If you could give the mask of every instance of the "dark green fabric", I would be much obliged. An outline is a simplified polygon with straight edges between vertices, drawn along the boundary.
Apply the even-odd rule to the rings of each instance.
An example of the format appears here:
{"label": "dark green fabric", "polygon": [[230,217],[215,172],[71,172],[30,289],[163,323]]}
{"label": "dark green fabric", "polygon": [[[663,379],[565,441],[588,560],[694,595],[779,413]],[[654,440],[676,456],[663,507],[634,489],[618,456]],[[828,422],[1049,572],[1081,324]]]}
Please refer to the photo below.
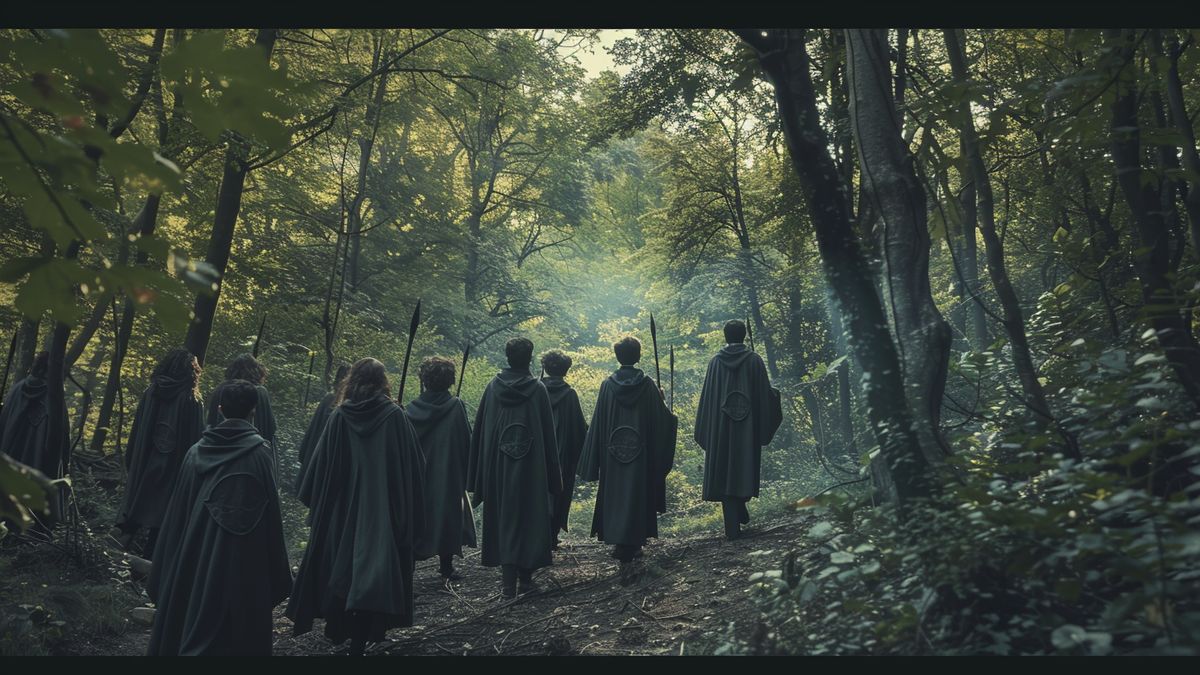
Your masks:
{"label": "dark green fabric", "polygon": [[743,344],[732,344],[725,347],[710,360],[698,407],[694,438],[706,454],[702,499],[717,502],[730,497],[743,498],[757,497],[760,490],[761,448],[770,443],[782,420],[780,392],[771,386],[766,368],[761,358]]}
{"label": "dark green fabric", "polygon": [[553,524],[555,531],[567,531],[569,515],[575,481],[575,475],[588,426],[583,414],[577,393],[561,377],[547,376],[542,379],[549,395],[554,422],[556,441],[558,445],[560,470],[562,478],[562,491],[555,501]]}
{"label": "dark green fabric", "polygon": [[599,481],[591,533],[603,542],[637,547],[643,545],[647,537],[657,537],[657,513],[664,513],[666,504],[666,477],[673,465],[678,421],[666,406],[654,382],[638,369],[624,365],[603,382],[580,459],[579,476],[586,481]]}
{"label": "dark green fabric", "polygon": [[477,546],[474,518],[466,491],[467,468],[471,437],[466,409],[461,400],[444,391],[440,392],[424,392],[407,406],[405,410],[417,434],[425,461],[425,500],[428,523],[427,533],[418,549],[417,557],[422,560],[435,556],[462,555],[462,546]]}
{"label": "dark green fabric", "polygon": [[[50,478],[59,478],[63,476],[63,462],[69,450],[69,434],[64,434],[62,445],[57,453],[48,453],[49,421],[49,388],[45,379],[29,376],[14,384],[5,401],[0,417],[0,452],[22,463],[37,469]],[[64,409],[60,424],[68,429],[68,419]]]}
{"label": "dark green fabric", "polygon": [[511,564],[527,569],[537,569],[551,564],[553,500],[561,491],[561,478],[550,402],[545,387],[526,370],[504,369],[489,383],[480,401],[472,434],[472,445],[468,473],[468,488],[477,503],[483,503],[481,560],[484,567]]}
{"label": "dark green fabric", "polygon": [[320,439],[332,409],[335,396],[332,392],[326,394],[318,404],[298,448],[299,469],[292,487],[292,495],[298,495],[301,482],[308,467],[313,451]]}
{"label": "dark green fabric", "polygon": [[325,618],[325,634],[336,643],[350,636],[350,612],[376,612],[387,627],[413,625],[412,576],[415,546],[425,534],[423,458],[415,431],[402,409],[384,394],[369,400],[345,402],[333,410],[301,484],[299,498],[311,508],[311,532],[286,615],[294,621],[296,635],[310,631],[314,618]]}
{"label": "dark green fabric", "polygon": [[289,595],[292,583],[277,492],[268,448],[253,426],[245,420],[228,420],[206,430],[200,441],[187,452],[163,520],[146,589],[156,608],[148,655],[271,655],[273,639],[273,608]]}
{"label": "dark green fabric", "polygon": [[173,490],[179,467],[188,449],[199,440],[205,427],[202,403],[193,397],[191,377],[179,379],[157,375],[139,401],[126,450],[125,461],[128,472],[125,493],[116,523],[129,532],[135,527],[158,528]]}
{"label": "dark green fabric", "polygon": [[[254,417],[254,425],[258,432],[269,445],[277,477],[279,464],[277,440],[277,424],[272,408],[268,391],[262,385],[256,385],[258,396]],[[225,419],[218,409],[221,393],[228,382],[224,382],[211,393],[208,402],[207,424],[214,427]]]}

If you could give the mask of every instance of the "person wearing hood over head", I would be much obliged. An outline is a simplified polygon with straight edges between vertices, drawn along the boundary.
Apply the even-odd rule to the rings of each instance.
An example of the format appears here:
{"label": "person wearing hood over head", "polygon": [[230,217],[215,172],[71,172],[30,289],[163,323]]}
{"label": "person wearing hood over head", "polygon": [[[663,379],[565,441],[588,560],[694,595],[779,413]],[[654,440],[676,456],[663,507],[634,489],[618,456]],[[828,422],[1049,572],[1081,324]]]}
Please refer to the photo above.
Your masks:
{"label": "person wearing hood over head", "polygon": [[266,380],[267,370],[253,355],[247,353],[236,357],[228,366],[225,372],[225,381],[211,393],[208,403],[207,425],[216,426],[226,418],[221,414],[219,404],[224,386],[235,380],[246,380],[255,386],[257,393],[257,400],[253,422],[259,434],[269,445],[277,477],[279,463],[276,432],[277,426],[271,405],[269,393],[263,385]]}
{"label": "person wearing hood over head", "polygon": [[350,365],[342,364],[337,368],[333,391],[326,393],[319,403],[312,417],[298,448],[299,469],[292,487],[292,495],[298,495],[300,485],[309,464],[312,453],[320,438],[333,408],[335,397],[343,384],[350,369]]}
{"label": "person wearing hood over head", "polygon": [[561,479],[551,404],[545,387],[529,373],[534,345],[526,337],[514,337],[505,344],[508,367],[497,374],[487,386],[479,404],[473,429],[467,486],[476,505],[483,503],[481,561],[485,567],[502,567],[502,597],[509,598],[536,590],[532,580],[532,571],[551,565],[551,550],[554,528],[552,520],[554,499],[561,493]]}
{"label": "person wearing hood over head", "polygon": [[[69,450],[69,440],[64,433],[62,446],[53,451],[49,446],[49,386],[47,376],[49,353],[44,351],[37,354],[28,375],[15,383],[6,398],[0,417],[0,452],[17,461],[36,469],[49,478],[61,478],[64,474],[64,466]],[[65,409],[59,423],[65,428],[69,428]]]}
{"label": "person wearing hood over head", "polygon": [[749,515],[746,505],[749,499],[759,495],[762,447],[770,443],[782,421],[780,392],[771,386],[766,368],[761,358],[743,343],[748,330],[741,320],[730,320],[723,327],[726,344],[710,361],[700,398],[694,436],[697,443],[705,452],[703,500],[722,502],[726,537],[732,541],[740,536],[740,525],[748,523]]}
{"label": "person wearing hood over head", "polygon": [[657,537],[657,514],[666,511],[666,477],[673,465],[678,423],[676,416],[665,405],[661,391],[641,370],[634,367],[641,357],[641,343],[635,338],[627,335],[613,345],[620,367],[602,383],[579,463],[579,477],[586,481],[599,481],[591,533],[602,541],[614,545],[613,555],[621,562],[621,582],[626,583],[631,580],[632,562],[649,537]]}
{"label": "person wearing hood over head", "polygon": [[476,547],[474,515],[466,491],[467,466],[471,440],[471,432],[465,407],[462,401],[448,392],[455,381],[455,363],[445,358],[435,356],[424,359],[418,373],[424,391],[405,408],[419,439],[425,462],[425,500],[428,523],[426,535],[418,548],[417,558],[422,560],[438,556],[440,564],[439,572],[446,582],[460,579],[452,564],[453,555],[462,556],[462,546]]}
{"label": "person wearing hood over head", "polygon": [[163,520],[146,589],[156,608],[147,655],[271,655],[273,640],[273,608],[289,595],[292,582],[270,449],[251,422],[258,396],[254,383],[235,379],[223,386],[218,404],[224,421],[207,428],[199,441],[187,451]]}
{"label": "person wearing hood over head", "polygon": [[350,638],[350,655],[362,655],[367,641],[380,642],[389,628],[413,625],[413,577],[415,548],[425,535],[424,460],[416,433],[405,412],[390,398],[390,387],[383,363],[366,357],[353,365],[310,461],[299,490],[299,499],[310,508],[311,531],[286,612],[295,625],[296,636],[311,631],[315,617],[325,619],[325,635],[337,645]]}
{"label": "person wearing hood over head", "polygon": [[568,520],[580,452],[589,427],[583,415],[577,392],[563,380],[572,364],[572,359],[562,351],[555,349],[542,355],[541,364],[545,375],[541,380],[549,395],[554,421],[556,440],[559,452],[559,462],[562,479],[562,491],[555,500],[553,549],[557,550],[559,542],[558,532],[567,532]]}
{"label": "person wearing hood over head", "polygon": [[167,353],[153,371],[150,385],[139,400],[124,457],[127,473],[124,496],[112,537],[126,549],[140,529],[149,530],[149,537],[143,553],[152,555],[159,530],[183,458],[188,449],[199,440],[205,427],[203,409],[198,386],[201,368],[195,356],[185,349],[177,348]]}

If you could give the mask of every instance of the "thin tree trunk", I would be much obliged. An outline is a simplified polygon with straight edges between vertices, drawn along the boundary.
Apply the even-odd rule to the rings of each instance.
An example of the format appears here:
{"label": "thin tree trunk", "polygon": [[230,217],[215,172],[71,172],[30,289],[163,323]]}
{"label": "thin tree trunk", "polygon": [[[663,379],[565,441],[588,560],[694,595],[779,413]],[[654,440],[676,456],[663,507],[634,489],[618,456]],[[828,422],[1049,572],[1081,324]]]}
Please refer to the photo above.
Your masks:
{"label": "thin tree trunk", "polygon": [[[982,156],[969,104],[966,100],[959,102],[960,129],[965,159],[977,196],[979,228],[985,242],[985,254],[988,270],[1002,311],[1003,325],[1011,347],[1014,364],[1024,395],[1024,402],[1036,415],[1040,424],[1058,424],[1048,404],[1031,355],[1019,298],[1008,276],[1002,242],[996,231],[994,199],[991,183]],[[953,76],[956,82],[965,83],[968,77],[964,51],[956,29],[943,29]],[[1078,457],[1078,449],[1073,437],[1059,428],[1066,442],[1065,450],[1068,455]]]}
{"label": "thin tree trunk", "polygon": [[1179,71],[1179,60],[1182,50],[1176,40],[1169,50],[1170,64],[1167,74],[1167,95],[1168,103],[1174,125],[1183,137],[1182,150],[1183,164],[1190,173],[1184,202],[1188,217],[1193,247],[1196,255],[1200,257],[1200,177],[1200,154],[1197,150],[1194,128],[1186,109]]}
{"label": "thin tree trunk", "polygon": [[[853,429],[854,424],[852,399],[850,383],[850,360],[845,360],[837,367],[838,417],[838,426],[843,446],[843,454],[849,458],[857,459],[858,451]],[[827,303],[830,321],[830,329],[837,357],[847,356],[848,352],[841,311],[831,294]]]}
{"label": "thin tree trunk", "polygon": [[[370,161],[378,131],[382,107],[386,92],[387,76],[385,72],[379,76],[365,114],[366,132],[359,137],[358,142],[360,154],[359,158],[356,191],[347,213],[347,228],[350,243],[348,273],[348,283],[350,291],[358,291],[360,282],[362,239],[362,207],[367,196],[368,178],[371,165]],[[382,53],[382,37],[376,43],[373,59],[372,71],[378,69],[380,61],[384,60]]]}
{"label": "thin tree trunk", "polygon": [[[47,375],[48,389],[48,416],[47,447],[48,459],[47,466],[59,466],[64,474],[70,472],[70,459],[68,446],[70,429],[60,422],[67,417],[67,412],[64,387],[66,372],[64,360],[70,328],[67,324],[55,321],[49,352]],[[65,260],[73,260],[78,257],[80,246],[79,241],[73,241],[64,253]]]}
{"label": "thin tree trunk", "polygon": [[[212,292],[198,295],[194,307],[195,318],[189,328],[184,346],[203,364],[210,339],[217,305],[225,280],[225,276],[240,208],[244,184],[248,171],[249,142],[238,137],[230,140],[225,157],[223,175],[218,193],[211,238],[205,259],[218,273],[220,280]],[[255,43],[264,53],[264,58],[269,60],[277,34],[277,29],[259,29]]]}
{"label": "thin tree trunk", "polygon": [[842,182],[829,153],[827,138],[818,114],[803,30],[762,31],[738,29],[737,34],[754,48],[768,78],[774,83],[776,100],[790,154],[810,210],[826,277],[848,324],[851,347],[864,373],[863,384],[870,424],[893,482],[894,496],[900,504],[931,495],[935,485],[913,426],[901,375],[901,366],[880,300],[877,296],[869,265],[849,221]]}
{"label": "thin tree trunk", "polygon": [[[128,347],[136,314],[135,305],[131,299],[126,298],[120,323],[116,326],[108,376],[100,407],[96,426],[89,446],[92,451],[102,451],[110,428],[114,406],[117,401],[121,378],[121,370]],[[162,195],[151,194],[147,198],[134,222],[133,232],[139,236],[148,236],[154,233]],[[123,265],[128,261],[129,248],[126,241],[121,247],[119,260]],[[135,259],[138,266],[144,266],[148,260],[148,254],[144,251],[139,251]]]}
{"label": "thin tree trunk", "polygon": [[[1137,104],[1137,75],[1133,73],[1118,79],[1119,91],[1112,105],[1112,153],[1117,179],[1127,202],[1137,231],[1140,247],[1133,255],[1140,279],[1145,312],[1168,361],[1193,405],[1200,411],[1200,348],[1191,332],[1191,326],[1180,311],[1182,304],[1169,276],[1170,236],[1162,214],[1158,208],[1159,193],[1155,186],[1142,181],[1141,151]],[[1127,69],[1132,65],[1134,33],[1127,29],[1108,29],[1104,32],[1109,40],[1119,41],[1120,68]]]}

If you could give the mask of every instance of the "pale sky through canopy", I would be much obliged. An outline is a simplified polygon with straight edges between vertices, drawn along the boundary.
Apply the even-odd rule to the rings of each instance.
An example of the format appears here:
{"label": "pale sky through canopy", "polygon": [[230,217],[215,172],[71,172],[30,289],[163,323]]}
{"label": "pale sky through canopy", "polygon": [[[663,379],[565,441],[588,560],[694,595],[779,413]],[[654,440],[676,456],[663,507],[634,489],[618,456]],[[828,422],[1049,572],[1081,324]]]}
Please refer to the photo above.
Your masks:
{"label": "pale sky through canopy", "polygon": [[635,37],[635,29],[604,29],[599,32],[600,42],[590,50],[585,49],[578,52],[576,56],[579,60],[582,67],[586,69],[589,79],[596,77],[605,70],[612,70],[621,75],[627,74],[631,67],[616,65],[608,51],[617,40],[626,37]]}

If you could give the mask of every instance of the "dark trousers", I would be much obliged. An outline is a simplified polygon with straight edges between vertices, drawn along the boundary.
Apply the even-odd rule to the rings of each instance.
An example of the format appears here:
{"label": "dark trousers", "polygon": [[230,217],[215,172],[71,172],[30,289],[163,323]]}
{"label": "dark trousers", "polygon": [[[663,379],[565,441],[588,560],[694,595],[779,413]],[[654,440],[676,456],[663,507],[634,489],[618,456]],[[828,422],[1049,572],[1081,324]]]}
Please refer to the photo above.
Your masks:
{"label": "dark trousers", "polygon": [[440,569],[440,573],[444,576],[448,576],[453,570],[452,560],[453,556],[451,555],[439,555]]}
{"label": "dark trousers", "polygon": [[641,547],[636,545],[616,544],[613,551],[613,556],[623,563],[627,563],[632,561]]}
{"label": "dark trousers", "polygon": [[349,654],[353,656],[363,655],[365,650],[365,646],[372,629],[372,621],[374,617],[369,612],[360,612],[356,611],[350,613],[349,617],[350,641]]}
{"label": "dark trousers", "polygon": [[501,566],[502,576],[502,589],[515,591],[517,582],[519,578],[521,584],[526,585],[531,583],[532,570],[524,568],[519,568],[513,564],[505,564]]}
{"label": "dark trousers", "polygon": [[725,527],[725,531],[727,539],[734,539],[740,536],[740,525],[749,522],[749,517],[746,505],[747,499],[737,498],[722,500],[722,508]]}

